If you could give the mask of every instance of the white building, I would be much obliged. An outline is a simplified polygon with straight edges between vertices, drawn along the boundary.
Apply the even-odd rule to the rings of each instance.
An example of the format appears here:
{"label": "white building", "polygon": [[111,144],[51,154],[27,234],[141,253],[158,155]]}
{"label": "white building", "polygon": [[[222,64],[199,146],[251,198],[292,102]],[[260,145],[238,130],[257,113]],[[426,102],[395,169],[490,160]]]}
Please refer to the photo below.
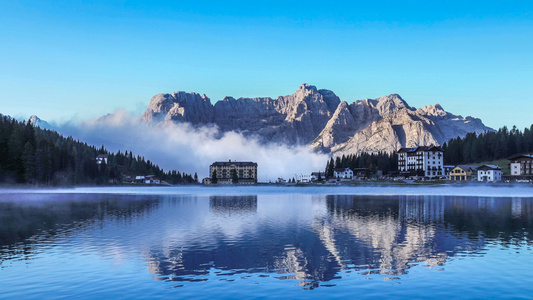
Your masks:
{"label": "white building", "polygon": [[401,175],[408,177],[422,177],[433,178],[441,176],[444,176],[443,161],[444,151],[442,148],[435,146],[421,146],[414,148],[401,148],[398,152],[398,170]]}
{"label": "white building", "polygon": [[96,157],[96,163],[99,165],[103,163],[106,164],[108,163],[108,155],[104,154],[101,154]]}
{"label": "white building", "polygon": [[301,174],[296,176],[297,183],[310,183],[311,181],[311,175],[305,175]]}
{"label": "white building", "polygon": [[144,183],[149,184],[161,184],[161,182],[159,178],[155,177],[155,175],[147,175],[149,176],[145,176]]}
{"label": "white building", "polygon": [[335,168],[334,171],[334,177],[337,179],[353,179],[353,172],[351,169],[347,168]]}
{"label": "white building", "polygon": [[510,158],[511,162],[509,166],[510,166],[510,172],[512,176],[532,176],[533,174],[533,155],[516,155]]}
{"label": "white building", "polygon": [[499,167],[495,165],[484,165],[477,168],[477,177],[478,181],[483,182],[492,182],[501,181],[502,172],[500,167]]}
{"label": "white building", "polygon": [[312,172],[311,175],[311,179],[312,181],[316,181],[320,178],[322,180],[326,179],[325,178],[325,172]]}

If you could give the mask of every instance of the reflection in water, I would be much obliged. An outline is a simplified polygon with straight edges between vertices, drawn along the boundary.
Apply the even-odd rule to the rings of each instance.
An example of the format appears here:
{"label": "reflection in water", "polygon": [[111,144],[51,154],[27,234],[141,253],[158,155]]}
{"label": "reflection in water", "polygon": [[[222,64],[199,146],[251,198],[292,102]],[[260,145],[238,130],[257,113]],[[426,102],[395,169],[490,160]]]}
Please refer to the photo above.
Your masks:
{"label": "reflection in water", "polygon": [[92,195],[88,197],[84,195],[58,194],[15,194],[11,195],[3,195],[0,199],[0,266],[4,260],[26,258],[35,254],[41,246],[57,244],[56,240],[82,231],[91,226],[102,226],[111,220],[122,219],[130,219],[140,214],[148,212],[158,204],[158,197],[149,197],[110,195]]}
{"label": "reflection in water", "polygon": [[[253,273],[283,279],[297,280],[299,285],[307,289],[312,289],[328,281],[341,278],[345,272],[356,272],[366,276],[378,274],[395,278],[407,273],[415,265],[424,265],[437,270],[451,258],[457,256],[482,256],[488,245],[496,243],[503,246],[531,244],[533,229],[533,200],[521,198],[500,198],[397,196],[392,197],[296,195],[224,196],[199,197],[183,196],[114,196],[55,195],[55,200],[26,199],[22,201],[0,201],[0,240],[2,247],[0,262],[33,253],[37,244],[61,243],[60,237],[79,239],[73,232],[93,231],[98,238],[82,241],[103,253],[112,247],[123,252],[138,252],[146,263],[149,272],[155,280],[189,282],[228,278],[236,274],[244,277]],[[128,220],[125,226],[111,226],[111,220]]]}
{"label": "reflection in water", "polygon": [[213,212],[228,213],[228,214],[235,213],[255,213],[257,210],[257,198],[256,194],[251,196],[210,196],[210,208]]}

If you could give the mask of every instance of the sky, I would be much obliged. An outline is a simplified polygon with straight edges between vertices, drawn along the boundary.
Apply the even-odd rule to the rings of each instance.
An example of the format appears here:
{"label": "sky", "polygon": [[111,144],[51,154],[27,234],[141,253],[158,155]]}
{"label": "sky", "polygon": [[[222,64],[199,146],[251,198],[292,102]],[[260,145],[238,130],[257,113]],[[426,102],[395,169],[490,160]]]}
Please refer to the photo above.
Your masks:
{"label": "sky", "polygon": [[414,108],[437,103],[451,113],[481,118],[486,125],[495,128],[516,125],[521,129],[533,123],[533,1],[525,1],[320,1],[0,1],[0,113],[24,119],[34,114],[49,122],[62,122],[95,118],[122,109],[140,115],[154,94],[178,91],[205,93],[213,103],[225,96],[243,97],[291,95],[303,82],[334,91],[342,100],[351,101],[398,93]]}

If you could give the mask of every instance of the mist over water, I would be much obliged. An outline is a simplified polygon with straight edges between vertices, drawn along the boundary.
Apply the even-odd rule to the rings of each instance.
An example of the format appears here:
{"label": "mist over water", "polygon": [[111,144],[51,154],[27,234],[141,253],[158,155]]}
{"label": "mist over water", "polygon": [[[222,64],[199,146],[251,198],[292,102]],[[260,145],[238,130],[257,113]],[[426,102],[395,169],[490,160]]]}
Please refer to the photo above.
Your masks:
{"label": "mist over water", "polygon": [[150,126],[143,123],[139,117],[122,110],[95,120],[85,121],[81,123],[69,122],[58,126],[57,131],[98,147],[102,146],[111,151],[133,151],[134,155],[142,155],[166,170],[173,169],[188,173],[198,172],[200,178],[209,176],[208,171],[209,165],[215,161],[226,161],[230,159],[237,161],[252,161],[258,163],[258,178],[259,182],[275,181],[278,177],[291,178],[299,174],[309,174],[313,171],[323,171],[328,158],[327,155],[314,153],[310,148],[303,146],[290,147],[286,145],[260,143],[257,139],[245,136],[236,132],[222,132],[215,126],[194,127],[186,123],[177,124],[168,122],[165,126]]}

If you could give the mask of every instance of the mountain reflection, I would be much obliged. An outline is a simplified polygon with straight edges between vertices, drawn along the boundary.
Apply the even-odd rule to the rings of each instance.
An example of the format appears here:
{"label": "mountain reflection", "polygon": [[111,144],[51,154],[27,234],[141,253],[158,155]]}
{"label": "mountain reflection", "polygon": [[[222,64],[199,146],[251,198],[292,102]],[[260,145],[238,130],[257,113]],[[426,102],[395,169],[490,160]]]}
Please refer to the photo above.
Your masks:
{"label": "mountain reflection", "polygon": [[155,280],[190,282],[241,277],[254,275],[296,280],[301,287],[312,289],[325,282],[341,278],[347,272],[369,275],[400,276],[407,273],[415,265],[422,265],[439,270],[451,257],[480,256],[493,244],[505,246],[531,244],[533,229],[533,198],[496,198],[420,196],[337,196],[303,195],[198,196],[44,195],[34,195],[3,196],[0,203],[0,264],[10,259],[32,255],[44,244],[59,244],[66,236],[81,251],[90,250],[103,256],[113,251],[124,258],[142,259]]}
{"label": "mountain reflection", "polygon": [[[489,239],[503,244],[512,243],[516,237],[531,239],[529,232],[533,228],[531,199],[517,199],[457,197],[410,197],[406,196],[388,197],[327,196],[319,202],[326,206],[327,215],[317,214],[313,215],[309,226],[304,226],[297,220],[287,220],[282,224],[277,224],[271,220],[255,220],[253,231],[243,232],[239,239],[229,242],[214,232],[211,237],[216,239],[216,247],[207,249],[198,245],[167,250],[152,248],[148,255],[149,270],[157,280],[182,281],[207,281],[210,275],[224,276],[245,273],[274,273],[277,279],[297,279],[302,287],[313,288],[323,282],[338,278],[341,271],[346,270],[356,271],[362,274],[402,275],[406,273],[413,265],[422,264],[431,268],[438,268],[450,258],[456,255],[469,255],[483,253]],[[257,200],[252,197],[210,197],[210,210],[217,213],[223,211],[228,214],[257,210]],[[235,220],[225,219],[229,223]]]}

